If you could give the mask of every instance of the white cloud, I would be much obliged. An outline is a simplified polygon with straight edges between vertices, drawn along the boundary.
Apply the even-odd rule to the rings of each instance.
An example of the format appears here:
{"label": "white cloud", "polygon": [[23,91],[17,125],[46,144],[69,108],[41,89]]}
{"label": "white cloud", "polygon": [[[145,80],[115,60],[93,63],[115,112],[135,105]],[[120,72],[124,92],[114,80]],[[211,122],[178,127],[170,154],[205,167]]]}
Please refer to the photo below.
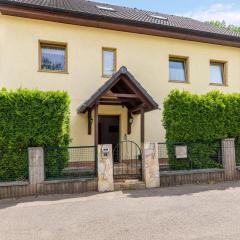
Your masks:
{"label": "white cloud", "polygon": [[225,20],[227,24],[229,24],[240,25],[240,9],[236,9],[236,6],[233,4],[228,4],[216,3],[207,8],[203,9],[200,9],[185,13],[185,14],[182,15],[185,16],[189,17],[203,21],[215,20],[219,20],[220,21]]}

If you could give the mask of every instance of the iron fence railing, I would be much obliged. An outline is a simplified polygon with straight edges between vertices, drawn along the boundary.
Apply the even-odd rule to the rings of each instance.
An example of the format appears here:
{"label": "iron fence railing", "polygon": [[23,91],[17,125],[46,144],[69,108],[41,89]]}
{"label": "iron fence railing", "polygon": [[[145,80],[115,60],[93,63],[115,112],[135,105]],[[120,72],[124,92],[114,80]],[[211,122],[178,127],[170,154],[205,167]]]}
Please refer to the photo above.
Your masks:
{"label": "iron fence railing", "polygon": [[3,148],[1,149],[0,150],[0,182],[4,182],[23,181],[27,181],[29,173],[28,172],[28,151],[27,149],[19,148]]}
{"label": "iron fence railing", "polygon": [[[222,168],[222,157],[223,151],[221,141],[216,141],[212,142],[180,142],[178,143],[176,142],[158,143],[158,154],[160,171],[177,170],[188,170],[214,168]],[[180,151],[179,147],[181,146]]]}
{"label": "iron fence railing", "polygon": [[67,179],[76,178],[97,177],[97,146],[80,146],[78,147],[44,147],[44,156],[45,178],[46,180]]}

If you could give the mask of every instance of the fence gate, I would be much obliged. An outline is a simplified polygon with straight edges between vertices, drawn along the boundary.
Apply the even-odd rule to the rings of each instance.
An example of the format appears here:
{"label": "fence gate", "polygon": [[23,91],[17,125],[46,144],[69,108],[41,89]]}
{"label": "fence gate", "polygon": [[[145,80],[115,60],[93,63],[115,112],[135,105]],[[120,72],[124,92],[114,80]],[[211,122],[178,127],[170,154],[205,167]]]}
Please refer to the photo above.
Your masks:
{"label": "fence gate", "polygon": [[142,180],[142,152],[139,146],[135,143],[131,141],[122,141],[114,147],[113,151],[114,169],[114,178],[115,180],[130,179],[137,179]]}

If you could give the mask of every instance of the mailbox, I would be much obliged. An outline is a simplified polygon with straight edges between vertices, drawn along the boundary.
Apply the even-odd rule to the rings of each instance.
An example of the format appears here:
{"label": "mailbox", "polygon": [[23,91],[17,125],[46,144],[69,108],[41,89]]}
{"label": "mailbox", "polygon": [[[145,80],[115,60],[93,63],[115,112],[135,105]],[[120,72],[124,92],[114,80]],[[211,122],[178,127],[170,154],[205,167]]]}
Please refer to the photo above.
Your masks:
{"label": "mailbox", "polygon": [[110,153],[110,148],[107,146],[103,146],[102,149],[102,158],[108,158]]}

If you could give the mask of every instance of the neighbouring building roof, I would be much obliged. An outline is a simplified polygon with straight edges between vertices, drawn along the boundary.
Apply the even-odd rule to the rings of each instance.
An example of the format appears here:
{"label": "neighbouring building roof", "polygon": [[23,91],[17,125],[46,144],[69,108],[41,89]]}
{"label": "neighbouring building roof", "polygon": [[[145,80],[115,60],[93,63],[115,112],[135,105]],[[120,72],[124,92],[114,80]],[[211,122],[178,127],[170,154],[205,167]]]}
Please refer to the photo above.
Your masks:
{"label": "neighbouring building roof", "polygon": [[93,19],[103,20],[108,22],[123,23],[130,25],[163,30],[175,31],[180,33],[195,34],[201,36],[220,39],[230,41],[240,41],[240,34],[228,30],[215,27],[207,23],[204,23],[190,18],[177,16],[154,12],[119,6],[90,1],[80,0],[0,0],[0,6],[6,5],[14,7],[22,7],[41,10],[45,10],[56,13],[63,13],[72,15],[76,17],[87,17]]}
{"label": "neighbouring building roof", "polygon": [[[132,113],[137,113],[142,105],[145,111],[151,111],[159,108],[158,104],[154,100],[150,95],[127,69],[127,68],[123,66],[107,81],[98,89],[97,89],[93,95],[77,108],[78,113],[84,113],[89,110],[90,110],[96,106],[96,104],[116,104],[116,103],[120,105],[125,106],[129,109],[132,109]],[[128,95],[135,95],[137,98],[128,98]]]}

